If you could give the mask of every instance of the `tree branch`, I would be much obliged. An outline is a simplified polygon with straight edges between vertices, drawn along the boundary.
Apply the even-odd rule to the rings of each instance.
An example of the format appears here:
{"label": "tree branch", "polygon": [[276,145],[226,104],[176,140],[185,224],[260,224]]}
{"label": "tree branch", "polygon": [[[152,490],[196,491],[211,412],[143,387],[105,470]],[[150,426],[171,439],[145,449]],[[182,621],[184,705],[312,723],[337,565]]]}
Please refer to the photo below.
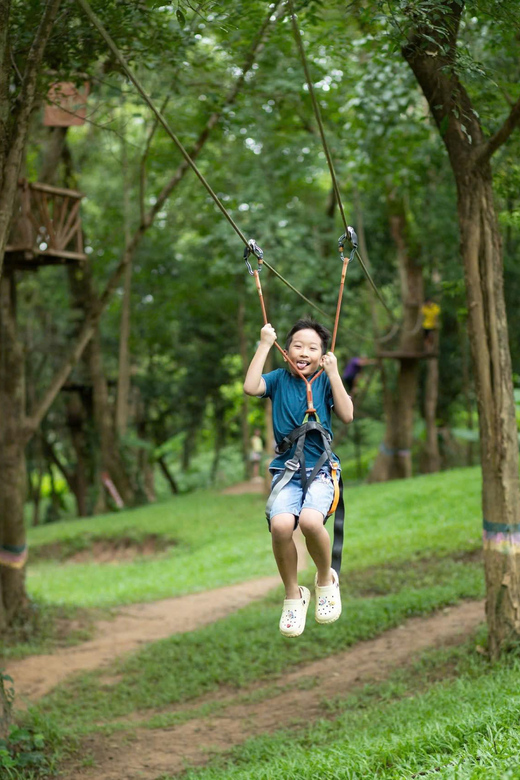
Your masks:
{"label": "tree branch", "polygon": [[[273,22],[271,20],[276,9],[280,4],[280,0],[276,1],[273,8],[270,8],[266,18],[253,43],[247,55],[239,76],[218,109],[212,113],[193,146],[188,152],[192,160],[196,159],[208,139],[211,132],[220,119],[224,110],[234,103],[245,80],[247,74],[251,69],[261,51],[264,47],[268,31]],[[180,182],[189,168],[187,161],[183,160],[173,175],[159,194],[153,206],[144,217],[134,234],[127,249],[128,254],[132,254],[137,247],[143,235],[152,225],[156,216],[173,190]]]}
{"label": "tree branch", "polygon": [[508,116],[498,131],[476,150],[476,157],[475,162],[478,164],[488,161],[491,157],[508,139],[517,126],[520,124],[520,97],[512,107]]}

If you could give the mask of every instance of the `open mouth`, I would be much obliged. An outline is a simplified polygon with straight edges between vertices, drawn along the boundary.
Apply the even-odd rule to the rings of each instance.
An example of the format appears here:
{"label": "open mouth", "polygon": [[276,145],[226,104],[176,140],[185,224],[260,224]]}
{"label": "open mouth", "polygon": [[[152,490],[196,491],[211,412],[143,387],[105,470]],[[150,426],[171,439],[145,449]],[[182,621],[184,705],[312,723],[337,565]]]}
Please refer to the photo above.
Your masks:
{"label": "open mouth", "polygon": [[305,370],[310,364],[308,361],[298,361],[296,364],[297,368],[301,371]]}

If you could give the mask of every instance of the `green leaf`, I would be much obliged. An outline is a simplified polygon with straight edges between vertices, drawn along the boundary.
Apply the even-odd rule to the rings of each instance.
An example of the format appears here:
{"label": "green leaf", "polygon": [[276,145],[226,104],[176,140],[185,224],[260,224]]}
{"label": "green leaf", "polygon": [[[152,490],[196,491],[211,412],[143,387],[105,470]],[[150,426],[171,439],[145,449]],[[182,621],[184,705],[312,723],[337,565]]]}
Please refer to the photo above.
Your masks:
{"label": "green leaf", "polygon": [[177,9],[176,12],[177,21],[178,21],[180,28],[184,28],[186,23],[186,19],[183,13],[180,9]]}

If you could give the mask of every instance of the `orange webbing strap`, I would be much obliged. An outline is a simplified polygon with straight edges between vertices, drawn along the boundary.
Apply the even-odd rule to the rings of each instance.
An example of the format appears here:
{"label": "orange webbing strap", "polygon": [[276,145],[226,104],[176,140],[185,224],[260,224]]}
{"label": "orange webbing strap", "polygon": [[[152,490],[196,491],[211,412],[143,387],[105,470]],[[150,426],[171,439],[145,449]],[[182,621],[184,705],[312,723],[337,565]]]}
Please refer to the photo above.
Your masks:
{"label": "orange webbing strap", "polygon": [[334,494],[332,502],[326,517],[330,516],[335,512],[340,498],[339,477],[338,473],[339,465],[336,461],[331,463],[331,475],[334,487]]}
{"label": "orange webbing strap", "polygon": [[331,346],[331,351],[334,352],[335,347],[340,315],[346,275],[350,258],[345,256],[342,263],[342,271],[339,290],[337,303],[335,320]]}

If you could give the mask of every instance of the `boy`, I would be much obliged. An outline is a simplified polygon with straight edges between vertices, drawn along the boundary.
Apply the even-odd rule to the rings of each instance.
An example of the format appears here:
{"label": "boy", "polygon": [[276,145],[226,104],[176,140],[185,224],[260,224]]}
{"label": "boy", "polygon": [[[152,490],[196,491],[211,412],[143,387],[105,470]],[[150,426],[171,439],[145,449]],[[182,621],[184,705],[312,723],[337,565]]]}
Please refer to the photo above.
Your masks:
{"label": "boy", "polygon": [[[340,618],[341,608],[338,575],[331,568],[330,540],[324,525],[333,496],[334,488],[328,466],[324,466],[311,484],[304,498],[299,470],[281,490],[271,507],[269,521],[274,555],[285,589],[286,596],[280,621],[280,631],[285,636],[292,637],[300,635],[304,630],[310,591],[297,583],[297,553],[292,533],[299,524],[305,538],[308,551],[317,567],[315,584],[316,598],[316,621],[322,623],[332,622]],[[324,428],[331,434],[330,418],[332,405],[340,420],[347,424],[353,420],[353,404],[343,385],[334,354],[326,351],[330,335],[327,329],[310,319],[300,319],[287,335],[286,350],[289,358],[309,381],[322,366],[325,371],[312,384],[314,406]],[[248,395],[272,398],[273,407],[273,428],[277,444],[294,429],[301,425],[307,408],[306,384],[291,367],[262,374],[267,356],[276,339],[276,332],[269,323],[262,328],[260,342],[248,370],[244,383],[244,390]],[[306,437],[304,453],[308,475],[324,450],[322,440],[318,431],[310,431]],[[269,466],[275,483],[293,453],[292,448],[277,456]]]}

